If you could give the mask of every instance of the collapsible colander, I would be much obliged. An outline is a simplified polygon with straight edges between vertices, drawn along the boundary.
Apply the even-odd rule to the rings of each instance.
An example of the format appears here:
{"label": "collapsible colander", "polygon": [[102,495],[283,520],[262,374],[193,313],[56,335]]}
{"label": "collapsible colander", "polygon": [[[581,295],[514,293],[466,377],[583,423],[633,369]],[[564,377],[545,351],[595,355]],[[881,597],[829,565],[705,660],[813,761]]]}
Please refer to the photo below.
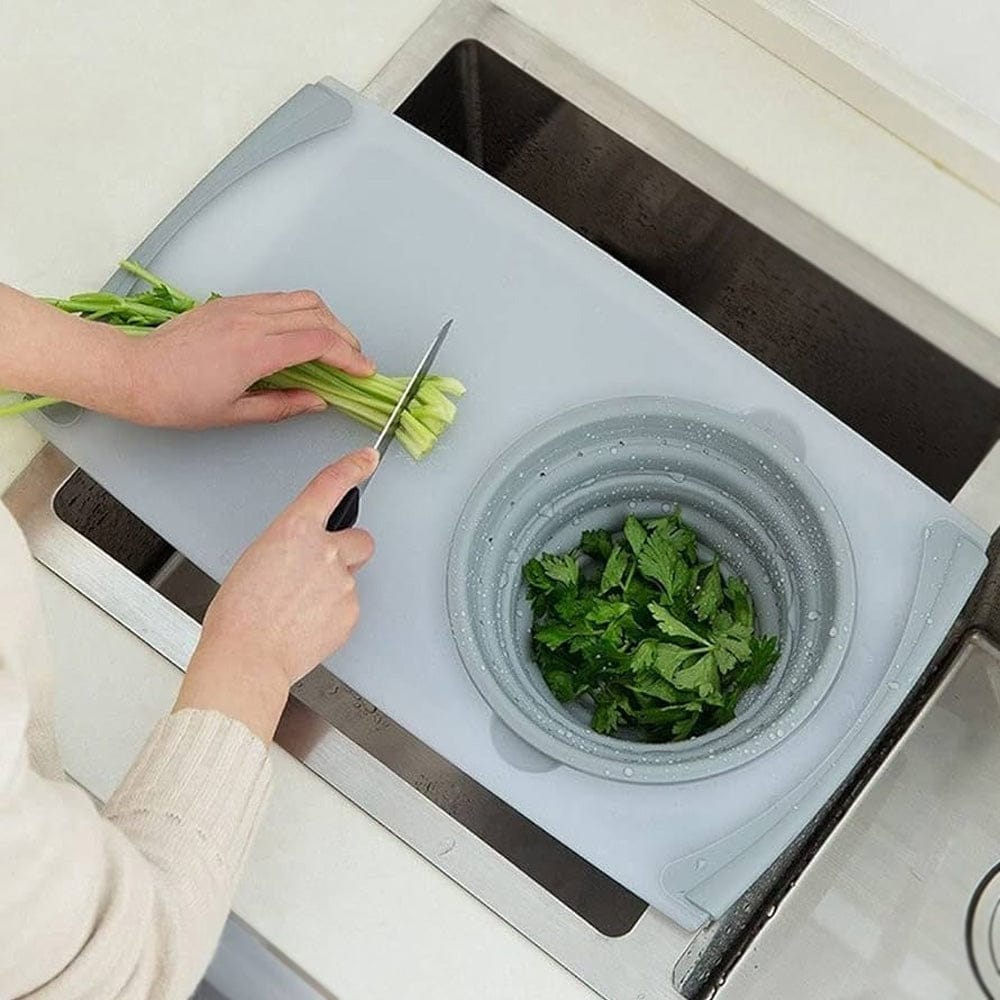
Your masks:
{"label": "collapsible colander", "polygon": [[[630,397],[604,401],[567,411],[525,435],[493,463],[474,489],[455,529],[448,566],[448,604],[453,635],[472,681],[500,720],[537,750],[577,769],[619,780],[664,783],[695,780],[726,771],[764,753],[808,718],[830,687],[844,657],[855,608],[854,566],[847,535],[829,496],[799,458],[752,419],[691,402],[657,397]],[[587,528],[619,529],[628,515],[659,516],[678,507],[703,544],[721,556],[724,570],[746,578],[755,602],[760,630],[780,637],[782,655],[768,682],[745,693],[734,721],[702,736],[675,743],[654,744],[600,735],[589,729],[589,709],[577,704],[562,705],[553,697],[532,659],[530,648],[531,613],[520,572],[523,563],[543,551],[569,551]]]}

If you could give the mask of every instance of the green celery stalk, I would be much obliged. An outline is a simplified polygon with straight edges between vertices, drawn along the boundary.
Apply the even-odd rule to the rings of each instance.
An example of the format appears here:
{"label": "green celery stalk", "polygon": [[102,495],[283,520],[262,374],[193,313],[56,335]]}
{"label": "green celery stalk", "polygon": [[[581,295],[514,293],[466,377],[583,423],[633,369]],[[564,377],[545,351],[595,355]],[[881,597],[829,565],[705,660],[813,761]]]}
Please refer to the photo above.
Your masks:
{"label": "green celery stalk", "polygon": [[[261,380],[254,388],[303,388],[315,393],[329,405],[375,431],[382,427],[408,384],[408,378],[387,376],[380,373],[364,378],[350,375],[318,361],[311,361],[285,369]],[[125,297],[106,292],[80,292],[67,298],[45,298],[46,303],[88,319],[113,325],[129,336],[144,336],[160,325],[197,305],[196,300],[166,282],[134,261],[121,261],[120,268],[150,284],[150,290]],[[451,398],[464,394],[466,387],[458,380],[449,376],[428,375],[401,420],[395,437],[415,460],[424,457],[457,415],[457,407]],[[23,397],[0,408],[0,416],[10,416],[42,408],[60,401],[50,397]]]}

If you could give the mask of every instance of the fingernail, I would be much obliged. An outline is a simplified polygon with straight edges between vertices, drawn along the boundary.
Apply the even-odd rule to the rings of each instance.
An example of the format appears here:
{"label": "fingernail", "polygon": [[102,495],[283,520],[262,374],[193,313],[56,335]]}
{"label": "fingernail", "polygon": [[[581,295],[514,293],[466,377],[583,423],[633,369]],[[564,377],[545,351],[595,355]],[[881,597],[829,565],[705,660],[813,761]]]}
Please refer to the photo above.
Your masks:
{"label": "fingernail", "polygon": [[374,361],[370,358],[365,355],[361,355],[361,360],[367,367],[372,375],[377,371],[376,366]]}
{"label": "fingernail", "polygon": [[380,460],[380,453],[373,447],[364,448],[362,453],[367,461],[375,468]]}
{"label": "fingernail", "polygon": [[327,410],[327,404],[321,399],[317,399],[316,401],[310,404],[307,408],[307,412],[319,412]]}

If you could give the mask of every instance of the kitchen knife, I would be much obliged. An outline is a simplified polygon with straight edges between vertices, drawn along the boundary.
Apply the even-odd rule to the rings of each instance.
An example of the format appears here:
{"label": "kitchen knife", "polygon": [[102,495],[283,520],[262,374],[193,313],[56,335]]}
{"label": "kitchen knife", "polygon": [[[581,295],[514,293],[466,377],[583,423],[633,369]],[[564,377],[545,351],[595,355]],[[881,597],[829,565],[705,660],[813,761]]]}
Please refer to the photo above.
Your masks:
{"label": "kitchen knife", "polygon": [[[454,321],[448,320],[436,335],[378,436],[374,445],[379,454],[381,460],[394,437],[404,412],[418,393],[424,379],[430,370],[439,351]],[[359,487],[354,487],[344,496],[328,519],[325,529],[332,532],[352,527],[357,522],[361,494],[371,478]]]}

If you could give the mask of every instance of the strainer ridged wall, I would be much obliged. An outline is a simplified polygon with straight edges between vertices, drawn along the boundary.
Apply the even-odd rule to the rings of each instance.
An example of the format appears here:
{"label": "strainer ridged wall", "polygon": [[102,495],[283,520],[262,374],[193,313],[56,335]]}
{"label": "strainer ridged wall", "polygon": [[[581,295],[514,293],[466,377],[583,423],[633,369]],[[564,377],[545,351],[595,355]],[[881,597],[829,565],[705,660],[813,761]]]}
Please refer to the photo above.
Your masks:
{"label": "strainer ridged wall", "polygon": [[[847,652],[855,605],[854,567],[847,535],[828,495],[802,461],[752,420],[694,403],[658,397],[632,397],[602,401],[565,412],[525,435],[493,463],[474,489],[455,530],[448,566],[448,603],[453,634],[471,679],[498,717],[527,742],[553,759],[594,774],[625,781],[672,782],[700,779],[733,768],[760,755],[799,726],[827,692]],[[755,601],[760,629],[781,637],[782,655],[767,684],[747,692],[733,722],[703,736],[676,743],[651,744],[603,736],[590,730],[585,707],[558,704],[530,657],[530,613],[519,571],[525,561],[540,552],[572,549],[585,528],[619,528],[627,515],[655,516],[678,506],[705,545],[721,555],[725,568],[746,578]]]}

